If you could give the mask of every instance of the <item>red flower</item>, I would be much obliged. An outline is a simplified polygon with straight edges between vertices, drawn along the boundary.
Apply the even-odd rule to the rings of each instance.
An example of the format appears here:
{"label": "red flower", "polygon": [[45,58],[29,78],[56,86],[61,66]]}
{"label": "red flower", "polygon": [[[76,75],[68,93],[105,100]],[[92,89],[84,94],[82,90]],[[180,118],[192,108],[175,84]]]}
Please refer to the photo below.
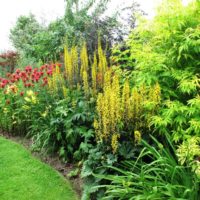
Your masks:
{"label": "red flower", "polygon": [[25,71],[30,73],[32,71],[32,67],[30,66],[26,66],[25,69]]}
{"label": "red flower", "polygon": [[52,70],[48,70],[47,73],[50,77],[52,74]]}
{"label": "red flower", "polygon": [[11,75],[11,73],[7,73],[6,76],[9,78]]}
{"label": "red flower", "polygon": [[22,90],[20,93],[20,96],[24,96],[24,92]]}
{"label": "red flower", "polygon": [[40,71],[42,71],[47,67],[44,65],[40,67]]}
{"label": "red flower", "polygon": [[16,69],[16,73],[19,74],[20,73],[20,69]]}
{"label": "red flower", "polygon": [[0,86],[1,88],[5,88],[6,84],[5,83],[1,83]]}
{"label": "red flower", "polygon": [[60,64],[62,63],[60,63],[55,64],[59,67],[63,66]]}
{"label": "red flower", "polygon": [[26,73],[27,72],[23,71],[20,73],[20,77],[26,77]]}
{"label": "red flower", "polygon": [[3,78],[2,83],[6,85],[8,82],[9,84],[9,80],[5,79],[4,80]]}

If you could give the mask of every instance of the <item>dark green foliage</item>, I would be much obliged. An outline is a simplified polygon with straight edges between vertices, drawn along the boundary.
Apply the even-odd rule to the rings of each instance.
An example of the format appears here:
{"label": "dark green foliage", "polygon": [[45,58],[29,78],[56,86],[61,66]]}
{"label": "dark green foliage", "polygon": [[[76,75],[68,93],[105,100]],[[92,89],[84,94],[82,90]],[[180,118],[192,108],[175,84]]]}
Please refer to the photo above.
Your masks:
{"label": "dark green foliage", "polygon": [[111,184],[100,186],[95,188],[107,188],[106,193],[103,199],[137,200],[158,199],[165,199],[198,200],[199,198],[200,189],[199,185],[200,183],[196,175],[190,167],[186,167],[179,164],[177,158],[175,154],[175,148],[174,144],[170,143],[169,137],[166,139],[164,145],[154,138],[153,139],[155,146],[155,148],[144,141],[143,142],[144,147],[138,157],[133,160],[124,162],[118,167],[109,167],[115,171],[114,175],[96,175],[101,179],[105,179],[111,182]]}
{"label": "dark green foliage", "polygon": [[94,200],[101,199],[105,191],[105,189],[93,188],[96,186],[101,185],[107,183],[105,180],[96,178],[93,174],[97,174],[106,175],[109,173],[108,166],[112,166],[117,163],[118,159],[118,155],[113,155],[112,153],[108,151],[108,147],[102,144],[97,144],[94,148],[90,149],[88,157],[83,164],[82,172],[81,173],[82,177],[84,180],[84,189],[82,197],[82,200]]}
{"label": "dark green foliage", "polygon": [[58,152],[60,157],[67,161],[80,161],[85,158],[88,154],[94,140],[94,131],[92,127],[94,112],[93,110],[94,104],[93,100],[89,101],[90,102],[86,101],[80,92],[74,91],[76,92],[71,92],[71,94],[67,99],[61,100],[48,106],[44,112],[39,118],[35,117],[32,124],[30,128],[29,135],[32,135],[34,143],[33,147],[37,149],[43,148],[51,152]]}

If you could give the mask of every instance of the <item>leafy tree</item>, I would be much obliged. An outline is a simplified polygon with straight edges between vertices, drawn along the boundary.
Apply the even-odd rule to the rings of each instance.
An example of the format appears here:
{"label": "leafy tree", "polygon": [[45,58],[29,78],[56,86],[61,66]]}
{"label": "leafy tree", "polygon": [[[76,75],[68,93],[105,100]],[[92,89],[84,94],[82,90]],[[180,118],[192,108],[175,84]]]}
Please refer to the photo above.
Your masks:
{"label": "leafy tree", "polygon": [[[105,12],[107,9],[107,5],[110,0],[66,0],[66,8],[65,15],[59,19],[52,22],[46,27],[43,26],[36,21],[34,15],[24,16],[19,17],[15,26],[11,30],[10,34],[10,38],[14,45],[16,49],[20,52],[24,54],[28,57],[34,57],[39,60],[40,59],[44,61],[51,60],[57,60],[63,51],[63,44],[67,43],[70,48],[73,44],[77,45],[81,44],[83,40],[87,42],[89,54],[93,53],[93,52],[97,47],[98,40],[97,40],[99,33],[101,36],[101,40],[103,48],[108,50],[112,45],[115,42],[123,39],[122,34],[123,36],[128,29],[123,27],[119,19],[121,13],[120,11],[116,12],[111,16],[106,16]],[[134,8],[137,6],[134,4],[129,10]],[[132,20],[132,24],[135,22]]]}
{"label": "leafy tree", "polygon": [[32,14],[28,15],[30,16],[20,16],[17,21],[15,26],[10,30],[10,39],[12,42],[15,48],[21,52],[23,52],[28,55],[33,57],[35,56],[34,43],[34,39],[36,34],[40,33],[43,29],[43,28],[37,21],[34,15]]}

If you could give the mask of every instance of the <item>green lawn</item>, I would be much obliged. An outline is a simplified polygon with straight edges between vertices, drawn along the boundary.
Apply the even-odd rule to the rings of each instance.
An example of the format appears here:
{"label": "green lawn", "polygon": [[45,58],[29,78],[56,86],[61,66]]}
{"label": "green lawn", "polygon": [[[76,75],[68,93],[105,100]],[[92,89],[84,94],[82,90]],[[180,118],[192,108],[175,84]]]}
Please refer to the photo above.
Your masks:
{"label": "green lawn", "polygon": [[43,163],[36,159],[24,148],[20,145],[6,139],[0,137],[0,200],[78,200],[77,196],[73,190],[68,182],[58,173],[49,166]]}

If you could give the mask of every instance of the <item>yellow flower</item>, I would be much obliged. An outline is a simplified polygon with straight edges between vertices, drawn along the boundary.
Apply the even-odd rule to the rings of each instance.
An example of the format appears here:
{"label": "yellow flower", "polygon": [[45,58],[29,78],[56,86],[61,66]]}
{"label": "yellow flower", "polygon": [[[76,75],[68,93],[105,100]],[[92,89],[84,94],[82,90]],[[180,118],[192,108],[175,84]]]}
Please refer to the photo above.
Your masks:
{"label": "yellow flower", "polygon": [[31,97],[32,95],[33,97],[34,93],[32,90],[28,90],[27,92],[27,96]]}
{"label": "yellow flower", "polygon": [[141,132],[137,130],[135,131],[134,132],[134,137],[136,144],[139,144],[141,141]]}
{"label": "yellow flower", "polygon": [[89,92],[89,88],[88,79],[88,75],[86,71],[83,71],[83,85],[84,91],[86,96],[88,96]]}
{"label": "yellow flower", "polygon": [[44,118],[47,116],[48,112],[47,109],[45,112],[40,115]]}
{"label": "yellow flower", "polygon": [[8,113],[8,109],[7,108],[3,108],[3,113],[6,114]]}
{"label": "yellow flower", "polygon": [[131,118],[130,100],[130,88],[129,83],[130,82],[126,81],[123,87],[122,96],[122,103],[123,117],[126,123],[128,123]]}
{"label": "yellow flower", "polygon": [[25,101],[30,102],[31,102],[31,99],[28,97],[24,97]]}
{"label": "yellow flower", "polygon": [[23,104],[22,109],[26,110],[30,110],[30,107],[26,105],[24,105]]}
{"label": "yellow flower", "polygon": [[113,152],[113,153],[117,153],[116,152],[118,148],[118,140],[120,137],[120,135],[116,133],[112,135],[112,139],[111,144]]}
{"label": "yellow flower", "polygon": [[92,67],[92,83],[93,93],[96,94],[97,84],[96,77],[97,79],[97,60],[96,53],[94,53],[94,59]]}
{"label": "yellow flower", "polygon": [[37,103],[37,99],[33,91],[31,90],[29,90],[29,92],[28,90],[26,94],[28,95],[25,97],[24,96],[24,100],[30,103],[35,104]]}
{"label": "yellow flower", "polygon": [[81,59],[81,73],[80,71],[81,75],[83,81],[84,78],[84,74],[85,72],[88,73],[88,61],[87,46],[85,41],[84,43],[81,50],[81,57],[80,55]]}
{"label": "yellow flower", "polygon": [[67,93],[68,91],[66,87],[64,85],[62,89],[63,89],[63,95],[65,99],[67,97]]}

